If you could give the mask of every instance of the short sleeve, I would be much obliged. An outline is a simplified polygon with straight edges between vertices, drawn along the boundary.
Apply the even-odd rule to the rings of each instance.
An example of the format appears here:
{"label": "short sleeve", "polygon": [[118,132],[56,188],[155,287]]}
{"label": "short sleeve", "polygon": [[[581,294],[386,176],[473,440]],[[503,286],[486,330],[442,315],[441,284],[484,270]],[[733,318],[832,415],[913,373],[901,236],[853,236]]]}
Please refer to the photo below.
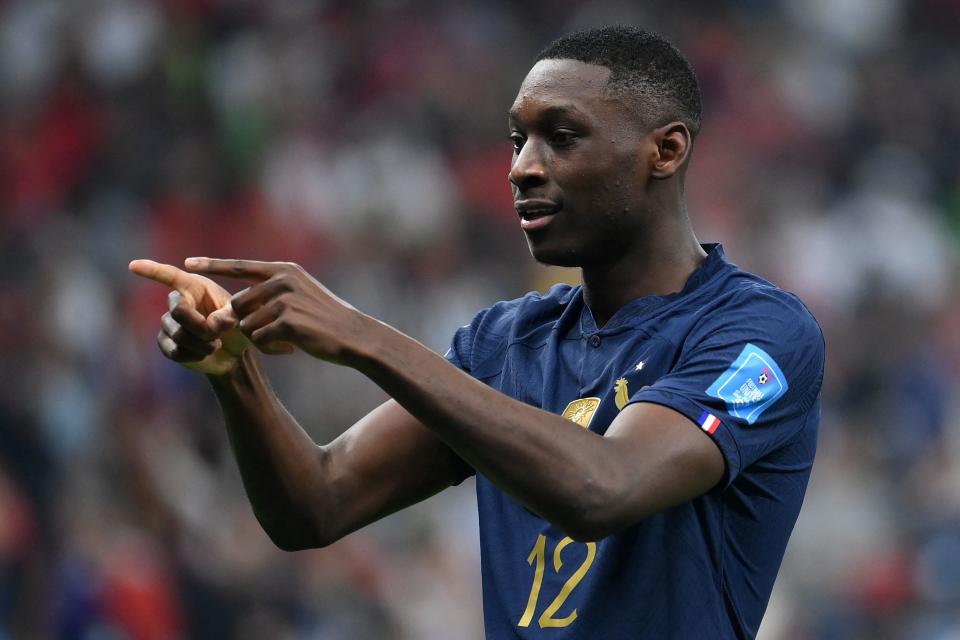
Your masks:
{"label": "short sleeve", "polygon": [[817,423],[807,419],[810,412],[816,410],[823,376],[824,344],[820,328],[810,312],[794,297],[778,289],[740,292],[700,320],[686,338],[677,363],[666,375],[631,396],[630,402],[651,402],[669,407],[685,415],[712,437],[724,456],[727,468],[725,484],[732,482],[742,470],[771,452],[793,441],[807,425]]}
{"label": "short sleeve", "polygon": [[[473,349],[476,334],[486,314],[486,310],[478,313],[469,324],[459,328],[454,334],[449,348],[444,356],[450,363],[467,373],[472,375]],[[467,478],[475,474],[475,470],[465,461],[457,455],[457,479],[455,484],[459,484]]]}
{"label": "short sleeve", "polygon": [[488,311],[484,309],[475,315],[470,323],[458,329],[451,340],[451,344],[444,357],[456,367],[472,375],[474,360],[473,356],[474,344],[478,331]]}

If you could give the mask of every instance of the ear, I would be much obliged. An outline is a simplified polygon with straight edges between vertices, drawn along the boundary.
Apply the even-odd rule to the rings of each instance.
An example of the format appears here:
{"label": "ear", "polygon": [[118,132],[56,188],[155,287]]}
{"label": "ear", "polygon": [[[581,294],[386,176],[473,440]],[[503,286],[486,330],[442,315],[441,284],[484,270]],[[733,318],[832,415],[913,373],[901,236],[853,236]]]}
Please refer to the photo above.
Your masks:
{"label": "ear", "polygon": [[654,156],[651,176],[656,179],[667,179],[678,173],[684,165],[688,157],[691,148],[692,138],[689,130],[686,125],[679,121],[675,121],[653,130],[651,135],[656,145],[656,152]]}

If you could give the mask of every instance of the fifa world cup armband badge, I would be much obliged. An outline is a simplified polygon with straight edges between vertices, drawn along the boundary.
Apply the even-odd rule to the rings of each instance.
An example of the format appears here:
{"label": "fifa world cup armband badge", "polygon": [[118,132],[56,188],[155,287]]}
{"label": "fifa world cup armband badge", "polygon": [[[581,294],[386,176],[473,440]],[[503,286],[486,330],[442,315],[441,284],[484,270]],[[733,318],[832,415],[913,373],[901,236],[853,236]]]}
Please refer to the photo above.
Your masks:
{"label": "fifa world cup armband badge", "polygon": [[754,424],[763,412],[787,391],[788,387],[787,379],[773,358],[763,350],[752,344],[747,344],[727,370],[716,379],[706,392],[709,395],[724,401],[731,416],[745,420],[749,424]]}

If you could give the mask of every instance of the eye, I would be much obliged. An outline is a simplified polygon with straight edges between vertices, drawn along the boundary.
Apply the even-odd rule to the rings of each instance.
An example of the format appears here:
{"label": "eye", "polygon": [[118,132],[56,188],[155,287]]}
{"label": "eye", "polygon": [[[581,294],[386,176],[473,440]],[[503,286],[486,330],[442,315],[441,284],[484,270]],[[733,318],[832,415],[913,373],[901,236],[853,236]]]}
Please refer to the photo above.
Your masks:
{"label": "eye", "polygon": [[578,137],[573,131],[562,129],[557,129],[552,135],[550,139],[551,144],[556,147],[568,147],[575,143]]}
{"label": "eye", "polygon": [[521,133],[514,132],[509,135],[509,138],[513,146],[514,152],[519,152],[522,148],[525,142],[525,138]]}

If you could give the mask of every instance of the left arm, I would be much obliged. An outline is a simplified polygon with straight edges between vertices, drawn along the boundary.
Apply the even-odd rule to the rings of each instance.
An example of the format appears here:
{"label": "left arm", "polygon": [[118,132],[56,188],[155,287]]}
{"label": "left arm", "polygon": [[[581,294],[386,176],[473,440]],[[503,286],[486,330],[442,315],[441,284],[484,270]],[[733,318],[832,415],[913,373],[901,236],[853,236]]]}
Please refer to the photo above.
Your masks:
{"label": "left arm", "polygon": [[231,299],[242,330],[256,344],[288,342],[321,359],[357,369],[369,377],[473,467],[534,512],[582,541],[601,538],[652,514],[694,498],[712,489],[722,478],[725,463],[717,446],[684,415],[660,405],[641,403],[630,404],[616,417],[604,437],[584,429],[569,420],[510,398],[466,374],[413,339],[345,304],[295,264],[203,259],[187,260],[190,271],[259,281]]}
{"label": "left arm", "polygon": [[382,324],[367,335],[375,336],[351,366],[364,373],[433,431],[474,468],[535,513],[565,530],[572,537],[581,541],[596,540],[658,512],[706,493],[721,480],[725,463],[718,448],[682,414],[660,405],[645,403],[629,404],[614,420],[603,437],[567,419],[516,400],[476,380],[410,338]]}

